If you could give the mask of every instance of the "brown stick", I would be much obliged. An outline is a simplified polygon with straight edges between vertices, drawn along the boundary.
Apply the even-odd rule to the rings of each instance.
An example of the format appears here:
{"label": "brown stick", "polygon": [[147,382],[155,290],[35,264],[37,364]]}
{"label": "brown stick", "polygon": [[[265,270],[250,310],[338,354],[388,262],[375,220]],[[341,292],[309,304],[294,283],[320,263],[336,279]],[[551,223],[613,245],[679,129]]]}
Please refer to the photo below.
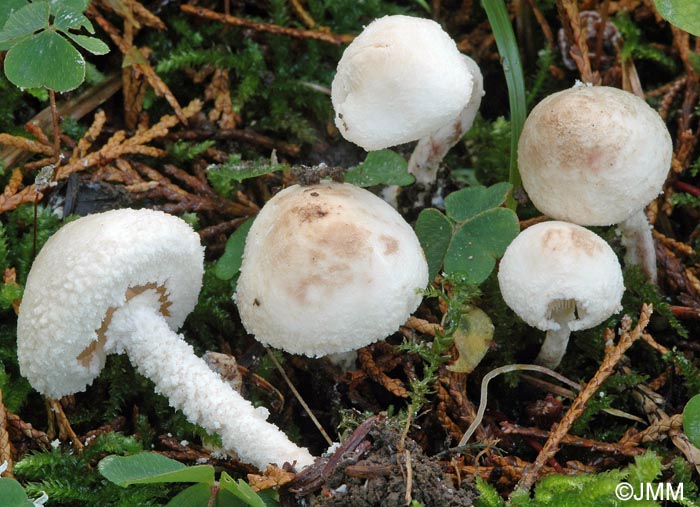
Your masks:
{"label": "brown stick", "polygon": [[[592,379],[582,389],[563,418],[554,428],[535,461],[527,466],[514,492],[520,490],[528,491],[536,481],[540,471],[547,461],[556,454],[563,439],[574,423],[584,412],[588,401],[598,390],[602,384],[613,372],[615,367],[629,347],[641,336],[650,319],[653,309],[651,304],[643,304],[638,324],[633,330],[629,330],[629,324],[625,325],[625,320],[621,327],[622,333],[619,341],[616,346],[607,347],[606,355],[600,367]],[[614,334],[612,330],[608,329],[605,334],[607,342],[612,342]]]}
{"label": "brown stick", "polygon": [[82,452],[83,447],[82,443],[72,428],[68,419],[60,403],[57,399],[49,399],[49,405],[58,425],[59,431],[59,436],[69,438],[78,452]]}
{"label": "brown stick", "polygon": [[296,29],[267,23],[260,23],[237,17],[220,13],[204,8],[186,4],[181,6],[181,10],[186,13],[195,15],[204,18],[236,26],[247,28],[258,31],[300,38],[318,40],[338,45],[350,43],[355,37],[355,35],[349,34],[335,34],[321,31]]}
{"label": "brown stick", "polygon": [[55,90],[49,90],[50,104],[52,120],[53,140],[53,147],[55,160],[54,163],[55,166],[59,165],[61,161],[60,142],[60,137],[61,133],[59,123],[59,115],[56,103]]}
{"label": "brown stick", "polygon": [[6,462],[7,468],[0,476],[12,478],[14,477],[13,470],[12,449],[7,428],[8,423],[6,410],[2,400],[2,391],[0,388],[0,465]]}
{"label": "brown stick", "polygon": [[[567,445],[587,448],[593,451],[606,452],[614,454],[620,454],[628,456],[634,456],[644,454],[645,449],[628,445],[622,445],[618,443],[610,443],[577,437],[567,434],[562,438],[561,443]],[[523,427],[516,424],[505,421],[501,423],[501,431],[506,434],[511,434],[537,438],[549,438],[550,432],[537,428]]]}

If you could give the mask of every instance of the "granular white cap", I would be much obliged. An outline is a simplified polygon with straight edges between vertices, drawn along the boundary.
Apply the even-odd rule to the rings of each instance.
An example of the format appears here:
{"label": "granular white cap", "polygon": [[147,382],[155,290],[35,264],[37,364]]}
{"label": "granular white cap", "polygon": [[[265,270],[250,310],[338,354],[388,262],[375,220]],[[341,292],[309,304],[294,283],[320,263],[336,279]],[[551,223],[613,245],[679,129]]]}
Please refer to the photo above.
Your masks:
{"label": "granular white cap", "polygon": [[672,143],[670,135],[660,115],[637,96],[619,89],[601,86],[579,86],[550,95],[535,106],[526,121],[520,138],[518,150],[518,164],[524,187],[536,208],[550,217],[583,225],[610,225],[624,221],[635,212],[642,209],[660,193],[670,167],[672,155]]}
{"label": "granular white cap", "polygon": [[19,312],[17,332],[18,355],[21,372],[36,390],[47,396],[55,398],[85,390],[103,368],[106,356],[103,349],[104,337],[97,339],[109,310],[125,304],[127,289],[154,288],[161,293],[162,309],[168,325],[174,330],[180,327],[197,302],[203,275],[203,250],[197,233],[181,219],[159,211],[123,209],[83,217],[64,226],[49,239],[34,261],[28,277]]}
{"label": "granular white cap", "polygon": [[345,51],[337,67],[337,72],[332,84],[332,101],[336,114],[335,122],[343,137],[369,151],[382,149],[426,137],[456,118],[469,101],[472,93],[473,79],[467,63],[448,34],[435,21],[400,15],[382,17],[370,23]]}
{"label": "granular white cap", "polygon": [[394,333],[418,306],[422,298],[420,291],[428,285],[428,267],[418,239],[412,229],[392,207],[372,193],[349,184],[322,182],[311,186],[290,186],[269,200],[258,215],[248,234],[235,297],[244,327],[261,342],[293,353],[319,356],[357,349]]}
{"label": "granular white cap", "polygon": [[557,330],[561,326],[551,318],[556,304],[572,301],[576,303],[576,319],[568,324],[571,331],[590,328],[599,324],[621,309],[621,300],[624,290],[623,277],[618,259],[608,244],[593,232],[574,224],[552,221],[534,225],[521,232],[509,246],[500,262],[498,278],[502,295],[507,305],[528,324],[542,330]]}

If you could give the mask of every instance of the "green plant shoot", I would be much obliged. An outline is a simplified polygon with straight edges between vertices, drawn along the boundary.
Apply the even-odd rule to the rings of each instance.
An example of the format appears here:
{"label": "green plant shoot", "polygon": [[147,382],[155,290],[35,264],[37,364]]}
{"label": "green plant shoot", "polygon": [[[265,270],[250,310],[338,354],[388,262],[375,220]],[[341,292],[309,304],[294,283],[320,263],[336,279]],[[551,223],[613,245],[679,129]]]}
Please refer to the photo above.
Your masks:
{"label": "green plant shoot", "polygon": [[[517,148],[519,139],[527,114],[527,105],[523,72],[519,50],[504,0],[483,0],[482,4],[491,25],[501,59],[507,85],[509,98],[511,127],[511,144],[509,182],[515,190],[522,185],[517,165]],[[515,200],[509,195],[507,203],[509,208],[514,210],[516,206]]]}

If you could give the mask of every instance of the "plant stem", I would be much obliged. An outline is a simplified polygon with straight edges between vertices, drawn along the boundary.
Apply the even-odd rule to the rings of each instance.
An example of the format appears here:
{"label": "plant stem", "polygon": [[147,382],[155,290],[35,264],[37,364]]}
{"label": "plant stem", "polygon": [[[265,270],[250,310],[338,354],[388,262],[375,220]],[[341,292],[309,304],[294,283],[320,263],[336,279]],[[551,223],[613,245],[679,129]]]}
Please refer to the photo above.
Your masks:
{"label": "plant stem", "polygon": [[471,424],[464,434],[457,446],[461,447],[465,446],[469,439],[481,422],[486,409],[488,393],[488,384],[492,379],[501,374],[516,371],[520,371],[524,370],[531,371],[537,371],[551,376],[572,387],[576,388],[581,387],[575,383],[563,376],[543,366],[526,364],[512,364],[496,368],[485,375],[482,380],[479,407],[476,416]]}
{"label": "plant stem", "polygon": [[60,142],[60,137],[59,116],[56,102],[55,91],[50,89],[49,88],[50,105],[52,121],[53,135],[54,163],[54,167],[58,167],[61,161]]}

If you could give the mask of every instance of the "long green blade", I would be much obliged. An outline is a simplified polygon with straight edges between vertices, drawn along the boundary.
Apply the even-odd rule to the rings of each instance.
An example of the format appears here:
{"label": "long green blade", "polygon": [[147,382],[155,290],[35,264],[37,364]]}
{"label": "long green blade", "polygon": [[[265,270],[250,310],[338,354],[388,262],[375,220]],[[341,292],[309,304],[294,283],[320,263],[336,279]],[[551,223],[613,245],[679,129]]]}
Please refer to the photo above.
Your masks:
{"label": "long green blade", "polygon": [[[511,151],[510,158],[509,181],[515,190],[521,186],[521,181],[517,165],[517,149],[518,141],[527,114],[526,107],[526,98],[523,71],[518,48],[513,30],[504,0],[482,0],[482,4],[485,10],[495,38],[498,50],[500,55],[508,89],[511,118]],[[515,210],[516,204],[512,196],[507,200],[508,207]]]}

